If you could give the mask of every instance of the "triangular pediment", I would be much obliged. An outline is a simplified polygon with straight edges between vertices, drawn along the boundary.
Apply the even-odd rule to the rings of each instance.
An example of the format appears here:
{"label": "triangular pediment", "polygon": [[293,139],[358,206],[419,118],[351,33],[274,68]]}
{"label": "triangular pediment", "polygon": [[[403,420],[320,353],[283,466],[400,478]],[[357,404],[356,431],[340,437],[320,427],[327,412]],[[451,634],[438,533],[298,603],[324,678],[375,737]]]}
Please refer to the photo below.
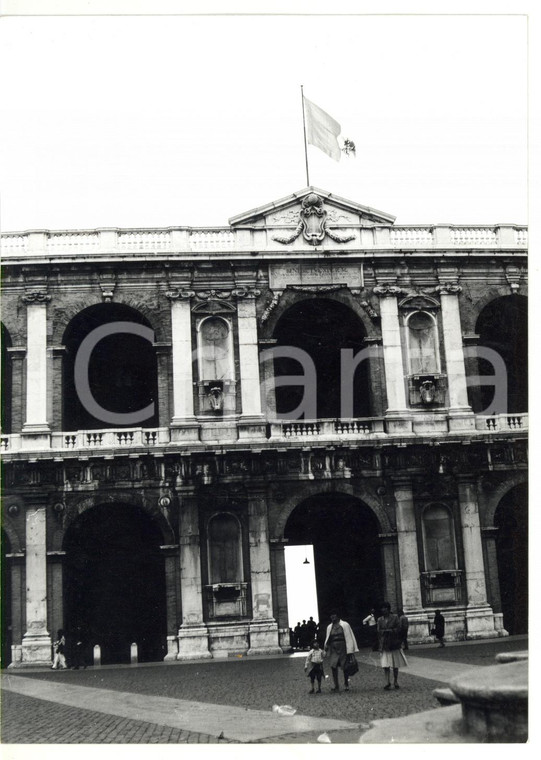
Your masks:
{"label": "triangular pediment", "polygon": [[387,213],[351,201],[324,190],[311,186],[288,196],[230,218],[228,223],[235,228],[244,226],[273,227],[295,226],[298,222],[303,203],[309,196],[316,195],[321,199],[329,226],[337,227],[353,225],[357,226],[388,225],[394,223],[396,217]]}

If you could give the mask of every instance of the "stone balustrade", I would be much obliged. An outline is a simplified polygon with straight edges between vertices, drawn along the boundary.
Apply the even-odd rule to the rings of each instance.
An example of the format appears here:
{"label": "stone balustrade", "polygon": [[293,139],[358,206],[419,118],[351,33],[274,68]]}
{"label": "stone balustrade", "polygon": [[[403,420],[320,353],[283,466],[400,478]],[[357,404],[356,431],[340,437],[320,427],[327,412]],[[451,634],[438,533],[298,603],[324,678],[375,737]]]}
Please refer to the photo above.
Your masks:
{"label": "stone balustrade", "polygon": [[[449,426],[449,419],[443,414],[431,420],[425,416],[405,415],[403,421],[412,432],[404,433],[404,425],[398,428],[393,422],[383,418],[301,420],[274,420],[269,422],[270,442],[333,442],[383,438],[388,439],[410,437],[413,444],[416,438],[429,434],[444,442],[447,435],[457,435]],[[70,451],[81,451],[93,449],[111,449],[143,447],[147,448],[165,447],[172,442],[170,427],[148,428],[89,430],[52,433],[48,438],[47,449]],[[505,432],[528,432],[528,413],[507,415],[485,416],[479,415],[475,417],[475,432],[483,436]],[[16,434],[2,434],[0,438],[0,452],[31,451],[44,449],[43,439],[33,443],[32,436]],[[215,425],[215,421],[200,419],[197,424],[201,430]],[[201,445],[199,440],[183,442],[186,447]],[[205,435],[200,435],[200,442],[205,443]],[[232,429],[239,424],[231,421]],[[235,441],[235,435],[228,440]],[[177,447],[179,440],[173,441]]]}
{"label": "stone balustrade", "polygon": [[[290,248],[278,245],[273,238],[277,229],[263,227],[185,228],[155,229],[100,229],[92,230],[8,232],[1,235],[1,251],[3,259],[86,256],[170,254],[224,253],[271,252],[275,255],[290,253]],[[371,227],[350,224],[346,228],[354,238],[346,243],[327,242],[324,247],[346,252],[352,250],[384,251],[395,250],[484,250],[525,250],[528,243],[527,227],[514,225],[468,226],[442,225],[382,225]]]}

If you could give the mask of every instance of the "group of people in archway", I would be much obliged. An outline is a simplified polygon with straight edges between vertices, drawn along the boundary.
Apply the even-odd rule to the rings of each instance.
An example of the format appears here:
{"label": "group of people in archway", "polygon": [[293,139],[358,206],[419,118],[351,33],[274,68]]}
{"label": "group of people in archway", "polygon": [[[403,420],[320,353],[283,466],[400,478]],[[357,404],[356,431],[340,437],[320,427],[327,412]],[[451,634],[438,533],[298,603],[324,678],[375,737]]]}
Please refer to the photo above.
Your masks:
{"label": "group of people in archway", "polygon": [[291,649],[303,650],[310,649],[314,641],[318,638],[318,634],[320,629],[319,624],[314,621],[313,616],[310,616],[308,620],[303,619],[302,624],[299,620],[294,629],[289,628],[290,640]]}

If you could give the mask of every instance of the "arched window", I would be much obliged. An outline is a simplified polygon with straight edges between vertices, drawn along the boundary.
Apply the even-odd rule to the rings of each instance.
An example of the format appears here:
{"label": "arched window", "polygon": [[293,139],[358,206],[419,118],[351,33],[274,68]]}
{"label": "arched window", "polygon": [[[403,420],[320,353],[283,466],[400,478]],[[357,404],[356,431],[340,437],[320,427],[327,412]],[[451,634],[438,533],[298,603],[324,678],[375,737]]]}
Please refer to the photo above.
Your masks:
{"label": "arched window", "polygon": [[218,317],[208,317],[201,322],[199,328],[199,363],[200,381],[216,381],[232,380],[234,376],[230,326],[226,320]]}
{"label": "arched window", "polygon": [[212,517],[209,522],[208,529],[209,563],[209,579],[211,584],[224,583],[238,583],[243,581],[241,542],[241,530],[239,522],[236,517],[228,513],[221,513]]}
{"label": "arched window", "polygon": [[432,505],[425,510],[423,516],[423,526],[425,567],[426,571],[448,570],[456,569],[457,563],[453,519],[449,510],[444,505]]}
{"label": "arched window", "polygon": [[409,371],[413,375],[428,375],[439,374],[440,370],[438,336],[435,318],[426,311],[415,311],[407,318],[407,336]]}

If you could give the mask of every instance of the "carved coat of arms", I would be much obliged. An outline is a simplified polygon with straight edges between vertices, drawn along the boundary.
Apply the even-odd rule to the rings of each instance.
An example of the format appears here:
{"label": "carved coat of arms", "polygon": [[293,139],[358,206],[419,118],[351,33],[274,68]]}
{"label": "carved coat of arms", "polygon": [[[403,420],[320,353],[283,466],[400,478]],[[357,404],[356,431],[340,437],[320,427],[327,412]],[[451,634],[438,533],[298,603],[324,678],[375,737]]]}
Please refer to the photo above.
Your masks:
{"label": "carved coat of arms", "polygon": [[347,242],[354,239],[355,235],[343,237],[338,235],[330,230],[327,226],[327,212],[324,208],[323,203],[323,199],[314,193],[311,193],[303,199],[300,212],[300,220],[293,234],[288,237],[274,236],[273,240],[283,244],[289,244],[298,238],[301,233],[306,241],[311,245],[317,246],[322,242],[326,235],[336,242]]}

